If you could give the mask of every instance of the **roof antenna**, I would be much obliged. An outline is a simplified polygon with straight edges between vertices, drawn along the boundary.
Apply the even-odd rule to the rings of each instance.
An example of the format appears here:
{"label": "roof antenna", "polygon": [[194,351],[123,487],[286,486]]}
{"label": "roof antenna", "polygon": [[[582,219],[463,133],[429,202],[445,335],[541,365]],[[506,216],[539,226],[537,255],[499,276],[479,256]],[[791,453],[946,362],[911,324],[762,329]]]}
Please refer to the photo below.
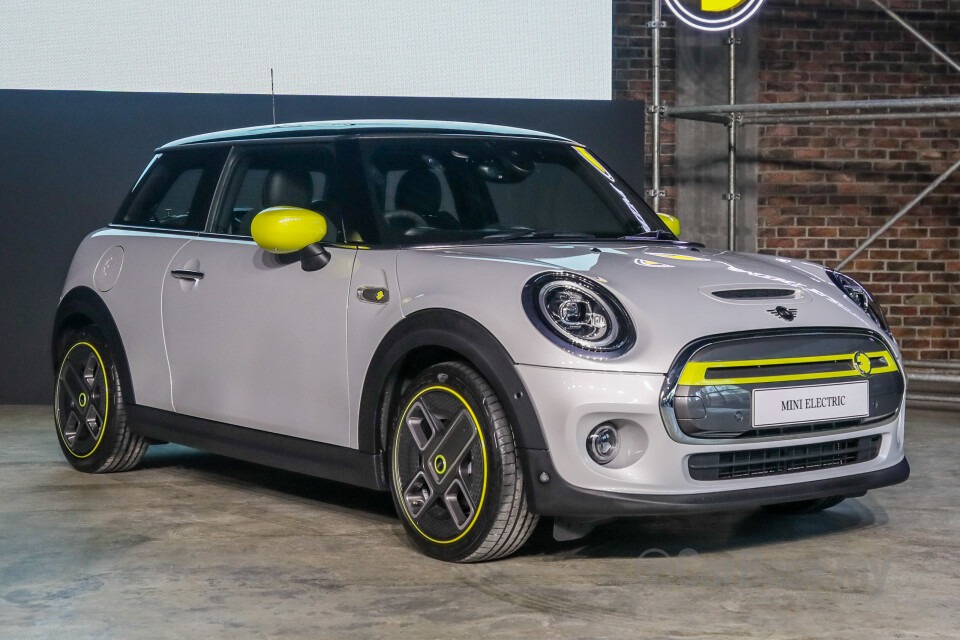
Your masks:
{"label": "roof antenna", "polygon": [[271,92],[272,108],[273,122],[274,126],[277,124],[276,113],[275,97],[274,84],[274,69],[272,68],[270,69],[271,83]]}

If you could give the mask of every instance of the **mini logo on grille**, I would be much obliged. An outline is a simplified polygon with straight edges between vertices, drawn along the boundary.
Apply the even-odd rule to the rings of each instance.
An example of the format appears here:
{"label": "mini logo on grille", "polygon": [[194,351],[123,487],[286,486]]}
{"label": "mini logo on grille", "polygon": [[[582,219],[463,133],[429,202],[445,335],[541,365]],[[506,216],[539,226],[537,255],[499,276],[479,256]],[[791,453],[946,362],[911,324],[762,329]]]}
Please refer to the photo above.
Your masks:
{"label": "mini logo on grille", "polygon": [[793,321],[797,316],[797,310],[794,308],[787,308],[783,306],[777,306],[776,308],[767,310],[770,313],[786,321]]}
{"label": "mini logo on grille", "polygon": [[858,351],[853,355],[853,363],[856,370],[863,376],[867,376],[872,370],[872,364],[868,355]]}

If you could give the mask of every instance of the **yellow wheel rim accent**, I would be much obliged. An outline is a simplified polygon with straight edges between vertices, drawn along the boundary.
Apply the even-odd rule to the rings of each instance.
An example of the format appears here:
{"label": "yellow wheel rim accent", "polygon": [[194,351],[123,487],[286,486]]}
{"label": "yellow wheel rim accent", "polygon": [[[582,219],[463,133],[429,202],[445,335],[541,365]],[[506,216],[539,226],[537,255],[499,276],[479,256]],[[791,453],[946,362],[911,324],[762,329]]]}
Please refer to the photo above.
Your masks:
{"label": "yellow wheel rim accent", "polygon": [[85,407],[87,403],[87,397],[85,393],[81,393],[78,399],[80,404],[81,408]]}
{"label": "yellow wheel rim accent", "polygon": [[[399,467],[397,455],[400,433],[408,412],[413,405],[421,396],[430,391],[438,390],[447,392],[456,397],[467,410],[472,419],[480,440],[483,462],[483,481],[480,499],[471,522],[457,537],[449,540],[437,540],[425,534],[417,525],[408,512],[402,495],[398,495],[398,501],[408,521],[425,539],[438,544],[451,544],[463,538],[473,527],[483,507],[487,486],[487,459],[485,443],[478,419],[469,403],[459,394],[451,388],[437,385],[423,389],[414,396],[402,413],[398,426],[393,449],[393,471],[395,482],[395,491],[400,491],[401,480],[399,476]],[[440,455],[434,462],[442,458]]]}
{"label": "yellow wheel rim accent", "polygon": [[100,433],[96,443],[91,451],[82,456],[75,454],[63,435],[63,429],[60,423],[59,401],[57,401],[55,416],[56,423],[60,437],[70,454],[79,459],[87,458],[97,450],[107,429],[109,410],[109,380],[101,356],[95,347],[91,344],[87,342],[78,342],[72,346],[64,356],[58,371],[55,393],[55,398],[59,398],[61,379],[63,369],[71,352],[79,346],[88,346],[97,358],[104,376],[104,393],[105,405],[103,423]]}
{"label": "yellow wheel rim accent", "polygon": [[438,455],[434,461],[434,468],[438,474],[442,475],[446,469],[446,461],[443,455]]}

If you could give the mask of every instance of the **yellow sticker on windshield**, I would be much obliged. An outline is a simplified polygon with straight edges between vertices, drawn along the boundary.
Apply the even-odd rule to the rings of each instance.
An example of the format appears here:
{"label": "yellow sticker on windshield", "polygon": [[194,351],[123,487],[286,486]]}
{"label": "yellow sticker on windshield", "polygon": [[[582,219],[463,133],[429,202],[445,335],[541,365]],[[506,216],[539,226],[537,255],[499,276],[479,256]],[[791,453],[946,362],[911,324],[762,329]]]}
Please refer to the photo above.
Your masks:
{"label": "yellow sticker on windshield", "polygon": [[574,149],[609,180],[613,183],[614,179],[613,176],[606,170],[600,162],[596,159],[584,148],[575,146]]}

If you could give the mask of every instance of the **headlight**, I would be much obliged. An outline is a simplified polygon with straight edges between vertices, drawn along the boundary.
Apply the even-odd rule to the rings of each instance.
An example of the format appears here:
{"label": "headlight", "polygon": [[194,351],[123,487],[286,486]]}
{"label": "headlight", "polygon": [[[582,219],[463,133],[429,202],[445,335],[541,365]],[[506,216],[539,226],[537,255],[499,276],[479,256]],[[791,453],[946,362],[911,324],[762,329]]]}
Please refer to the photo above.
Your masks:
{"label": "headlight", "polygon": [[523,297],[524,307],[530,319],[544,335],[563,348],[594,357],[612,357],[626,352],[634,343],[634,330],[625,310],[615,297],[599,285],[588,279],[574,274],[548,273],[536,277],[524,286]]}
{"label": "headlight", "polygon": [[891,331],[880,306],[863,286],[851,277],[830,269],[826,269],[827,274],[836,286],[871,318],[885,332],[892,337]]}

